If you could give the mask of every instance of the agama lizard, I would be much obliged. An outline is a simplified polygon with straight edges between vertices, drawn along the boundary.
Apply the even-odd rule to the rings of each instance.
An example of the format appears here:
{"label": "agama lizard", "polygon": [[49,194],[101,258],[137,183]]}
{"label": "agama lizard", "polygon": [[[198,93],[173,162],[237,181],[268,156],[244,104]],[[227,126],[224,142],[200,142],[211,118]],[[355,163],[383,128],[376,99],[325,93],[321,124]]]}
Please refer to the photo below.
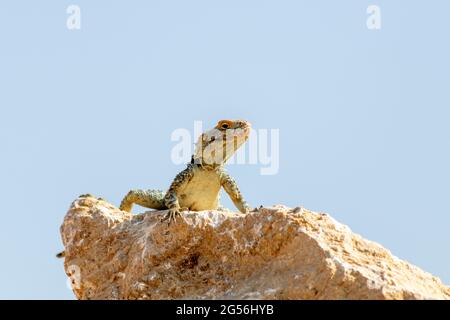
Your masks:
{"label": "agama lizard", "polygon": [[225,163],[249,137],[251,126],[249,122],[242,120],[222,120],[212,129],[205,132],[199,137],[191,163],[175,177],[167,192],[159,190],[131,190],[121,202],[120,209],[129,212],[134,204],[149,208],[160,210],[169,210],[163,221],[168,220],[169,223],[175,220],[182,210],[190,210],[195,211],[219,209],[219,193],[222,186],[241,213],[246,213],[250,210],[241,193],[235,181],[223,168]]}
{"label": "agama lizard", "polygon": [[[134,203],[144,207],[159,210],[169,210],[162,221],[168,220],[169,224],[181,215],[181,211],[186,210],[196,211],[221,209],[219,202],[220,190],[222,186],[241,213],[248,213],[250,209],[243,197],[235,181],[224,169],[225,163],[249,137],[251,126],[249,122],[242,120],[221,120],[214,128],[203,133],[196,143],[195,152],[186,168],[177,175],[166,193],[161,190],[131,190],[123,199],[120,205],[121,210],[130,212]],[[64,251],[57,255],[57,257],[64,257]]]}

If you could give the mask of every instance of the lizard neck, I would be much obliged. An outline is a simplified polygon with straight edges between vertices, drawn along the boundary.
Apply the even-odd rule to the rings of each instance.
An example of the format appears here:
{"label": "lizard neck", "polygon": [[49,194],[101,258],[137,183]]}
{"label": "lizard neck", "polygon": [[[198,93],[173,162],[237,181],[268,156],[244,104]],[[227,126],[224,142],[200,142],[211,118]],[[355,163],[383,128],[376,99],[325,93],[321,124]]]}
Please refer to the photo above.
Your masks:
{"label": "lizard neck", "polygon": [[205,163],[201,157],[195,158],[194,155],[192,155],[190,164],[193,165],[195,165],[202,168],[202,169],[210,171],[216,170],[220,170],[222,169],[224,164],[222,163],[216,164],[218,163],[209,164],[211,163]]}

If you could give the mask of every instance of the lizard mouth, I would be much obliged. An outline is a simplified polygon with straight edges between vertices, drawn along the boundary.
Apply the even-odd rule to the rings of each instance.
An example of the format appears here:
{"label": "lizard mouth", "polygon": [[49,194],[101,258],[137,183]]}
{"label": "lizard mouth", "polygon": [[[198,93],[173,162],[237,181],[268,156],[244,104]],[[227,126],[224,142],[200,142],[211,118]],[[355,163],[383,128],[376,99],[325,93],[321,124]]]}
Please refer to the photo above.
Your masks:
{"label": "lizard mouth", "polygon": [[200,137],[196,147],[196,151],[195,158],[201,158],[204,163],[223,164],[247,141],[250,135],[251,125],[247,120],[221,120],[215,128],[207,131]]}
{"label": "lizard mouth", "polygon": [[244,134],[245,138],[248,138],[251,130],[251,123],[245,120],[238,120],[237,122],[236,120],[237,126],[238,128],[244,130]]}

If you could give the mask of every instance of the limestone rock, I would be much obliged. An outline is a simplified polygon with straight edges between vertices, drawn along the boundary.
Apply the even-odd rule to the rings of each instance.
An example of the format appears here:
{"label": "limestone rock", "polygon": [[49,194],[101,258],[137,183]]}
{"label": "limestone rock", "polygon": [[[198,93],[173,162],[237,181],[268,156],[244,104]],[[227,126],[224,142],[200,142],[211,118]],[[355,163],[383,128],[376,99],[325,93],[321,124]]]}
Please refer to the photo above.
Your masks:
{"label": "limestone rock", "polygon": [[400,259],[378,244],[364,239],[326,214],[317,213],[301,208],[295,210],[282,206],[264,208],[246,215],[227,211],[184,212],[185,220],[169,225],[158,222],[167,211],[150,211],[144,214],[134,215],[123,211],[104,201],[89,197],[75,199],[60,228],[65,248],[65,271],[72,279],[74,293],[78,299],[450,299],[450,288],[442,284],[439,279]]}

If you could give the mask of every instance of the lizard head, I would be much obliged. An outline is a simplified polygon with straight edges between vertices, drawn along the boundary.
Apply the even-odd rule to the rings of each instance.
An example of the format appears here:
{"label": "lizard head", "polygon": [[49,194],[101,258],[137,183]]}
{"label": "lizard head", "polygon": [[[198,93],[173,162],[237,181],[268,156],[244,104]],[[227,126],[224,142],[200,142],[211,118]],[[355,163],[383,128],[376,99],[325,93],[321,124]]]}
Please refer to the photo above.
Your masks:
{"label": "lizard head", "polygon": [[246,142],[249,136],[251,128],[251,124],[244,120],[220,120],[214,128],[205,132],[200,136],[196,145],[195,155],[193,157],[194,161],[202,164],[214,166],[213,167],[222,165],[238,150],[240,146]]}

